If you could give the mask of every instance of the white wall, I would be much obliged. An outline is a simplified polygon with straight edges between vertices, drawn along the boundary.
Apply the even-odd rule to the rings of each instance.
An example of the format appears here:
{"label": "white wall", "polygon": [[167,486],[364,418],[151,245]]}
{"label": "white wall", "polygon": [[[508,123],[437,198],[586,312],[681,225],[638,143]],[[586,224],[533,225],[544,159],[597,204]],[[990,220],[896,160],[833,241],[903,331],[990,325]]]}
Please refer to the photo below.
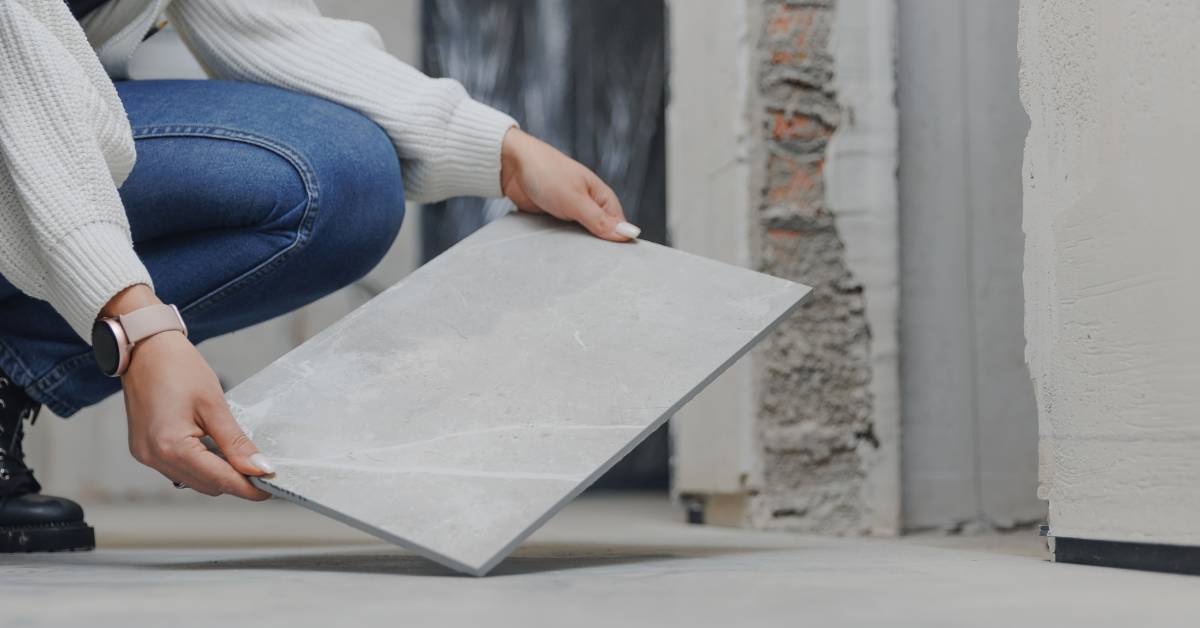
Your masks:
{"label": "white wall", "polygon": [[[751,205],[752,155],[750,99],[754,48],[758,29],[755,3],[746,1],[706,0],[701,11],[689,0],[686,7],[674,0],[668,6],[670,99],[667,109],[667,155],[668,217],[672,246],[739,266],[751,267],[755,263],[750,246],[754,225]],[[751,362],[747,358],[735,364],[672,418],[674,492],[739,495],[760,484],[754,432],[755,402]]]}
{"label": "white wall", "polygon": [[985,529],[1041,520],[1045,507],[1036,497],[1036,413],[1031,382],[1023,361],[1021,259],[1021,150],[1028,123],[1017,96],[1017,3],[1005,1],[900,0],[899,11],[900,205],[901,209],[903,382],[904,520],[909,529]]}
{"label": "white wall", "polygon": [[1200,56],[1200,2],[1025,0],[1021,7],[1021,97],[1032,123],[1025,149],[1024,186],[1025,271],[1027,355],[1036,386],[1041,436],[1041,492],[1049,499],[1051,534],[1062,537],[1189,544],[1200,544],[1200,331],[1200,261],[1196,147],[1200,145]]}
{"label": "white wall", "polygon": [[868,465],[864,494],[872,534],[894,535],[901,531],[901,410],[899,326],[900,285],[897,170],[898,150],[898,115],[895,97],[897,12],[892,0],[840,0],[837,4],[832,46],[835,62],[834,84],[842,114],[840,123],[829,144],[825,186],[827,202],[837,219],[838,231],[844,243],[846,265],[863,287],[870,338],[872,425],[878,445]]}

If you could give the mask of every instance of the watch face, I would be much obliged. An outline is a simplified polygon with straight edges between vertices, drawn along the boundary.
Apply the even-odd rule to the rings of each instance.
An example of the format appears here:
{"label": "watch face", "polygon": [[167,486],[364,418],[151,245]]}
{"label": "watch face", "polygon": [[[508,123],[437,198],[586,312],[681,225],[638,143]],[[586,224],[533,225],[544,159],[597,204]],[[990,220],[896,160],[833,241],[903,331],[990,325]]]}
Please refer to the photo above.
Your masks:
{"label": "watch face", "polygon": [[92,333],[92,343],[95,360],[100,369],[105,375],[112,376],[116,374],[120,363],[120,350],[117,338],[110,326],[104,320],[94,322]]}

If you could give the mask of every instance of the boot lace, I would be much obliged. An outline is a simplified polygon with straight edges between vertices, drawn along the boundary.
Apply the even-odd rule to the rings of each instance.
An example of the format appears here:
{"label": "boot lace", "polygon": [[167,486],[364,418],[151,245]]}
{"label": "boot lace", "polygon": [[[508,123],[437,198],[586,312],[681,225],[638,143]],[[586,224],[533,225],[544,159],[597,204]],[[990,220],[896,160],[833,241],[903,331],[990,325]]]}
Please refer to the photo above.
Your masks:
{"label": "boot lace", "polygon": [[[25,421],[29,420],[31,425],[35,422],[40,410],[40,404],[26,402],[15,415],[15,420],[8,420],[13,409],[8,407],[13,401],[10,396],[0,394],[0,493],[10,495],[39,491],[40,487],[33,476],[33,471],[25,463],[22,443]],[[0,376],[0,393],[12,385],[6,377]]]}

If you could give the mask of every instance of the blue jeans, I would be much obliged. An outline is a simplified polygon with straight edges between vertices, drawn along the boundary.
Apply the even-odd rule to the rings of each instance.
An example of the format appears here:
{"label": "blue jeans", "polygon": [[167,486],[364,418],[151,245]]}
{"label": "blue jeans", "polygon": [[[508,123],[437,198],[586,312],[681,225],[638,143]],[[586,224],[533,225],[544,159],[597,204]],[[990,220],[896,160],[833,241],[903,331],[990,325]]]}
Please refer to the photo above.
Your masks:
{"label": "blue jeans", "polygon": [[[359,113],[324,100],[271,87],[225,81],[135,81],[116,84],[133,128],[138,157],[136,167],[120,189],[138,254],[147,267],[162,301],[178,305],[195,343],[285,314],[359,279],[376,265],[395,240],[403,218],[404,202],[399,159],[384,130]],[[0,370],[56,414],[65,417],[120,390],[120,380],[104,377],[94,363],[89,347],[46,302],[30,298],[0,277]]]}

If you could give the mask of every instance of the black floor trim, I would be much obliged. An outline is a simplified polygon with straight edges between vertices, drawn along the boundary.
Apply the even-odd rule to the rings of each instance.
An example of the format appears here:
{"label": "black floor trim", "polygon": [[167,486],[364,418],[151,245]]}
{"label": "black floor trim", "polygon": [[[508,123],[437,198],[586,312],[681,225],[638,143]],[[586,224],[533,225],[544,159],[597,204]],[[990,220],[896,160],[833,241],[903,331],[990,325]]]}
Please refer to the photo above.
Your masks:
{"label": "black floor trim", "polygon": [[1191,546],[1095,540],[1060,537],[1054,537],[1054,557],[1057,562],[1192,575],[1200,575],[1200,546]]}

